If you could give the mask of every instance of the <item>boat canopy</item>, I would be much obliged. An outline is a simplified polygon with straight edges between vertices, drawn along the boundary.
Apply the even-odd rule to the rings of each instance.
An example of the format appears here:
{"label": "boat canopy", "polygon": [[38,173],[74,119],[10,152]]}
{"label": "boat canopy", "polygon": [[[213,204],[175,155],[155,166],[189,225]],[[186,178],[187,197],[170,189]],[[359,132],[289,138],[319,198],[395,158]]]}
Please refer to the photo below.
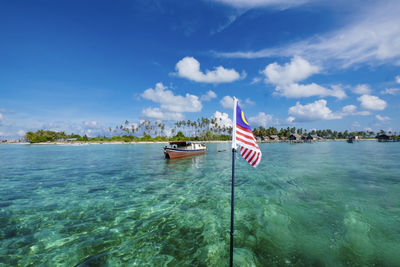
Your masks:
{"label": "boat canopy", "polygon": [[172,141],[168,143],[171,145],[176,145],[178,147],[183,147],[188,146],[192,144],[199,144],[204,146],[204,144],[203,143],[188,141]]}
{"label": "boat canopy", "polygon": [[183,147],[188,145],[192,142],[188,141],[172,141],[168,143],[171,145],[177,145],[177,147]]}
{"label": "boat canopy", "polygon": [[172,145],[177,144],[186,144],[187,142],[191,142],[189,141],[171,141],[168,143]]}

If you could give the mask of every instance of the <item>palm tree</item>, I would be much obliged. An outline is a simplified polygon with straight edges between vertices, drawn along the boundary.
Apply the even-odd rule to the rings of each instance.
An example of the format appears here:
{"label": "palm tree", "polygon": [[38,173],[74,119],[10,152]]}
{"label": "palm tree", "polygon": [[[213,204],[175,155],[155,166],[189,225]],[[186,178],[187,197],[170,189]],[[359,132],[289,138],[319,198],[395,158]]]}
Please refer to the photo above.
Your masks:
{"label": "palm tree", "polygon": [[132,123],[131,128],[132,136],[135,132],[135,125],[133,124]]}
{"label": "palm tree", "polygon": [[160,123],[161,130],[161,134],[164,136],[165,133],[164,132],[165,128],[165,124],[162,124]]}

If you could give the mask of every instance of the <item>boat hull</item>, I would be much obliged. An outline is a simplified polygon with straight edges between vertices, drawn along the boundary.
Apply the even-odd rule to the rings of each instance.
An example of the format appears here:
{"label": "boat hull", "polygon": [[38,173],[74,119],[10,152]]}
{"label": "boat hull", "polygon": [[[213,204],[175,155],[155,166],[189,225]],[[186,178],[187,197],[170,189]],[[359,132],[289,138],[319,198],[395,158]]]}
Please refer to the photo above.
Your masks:
{"label": "boat hull", "polygon": [[206,150],[207,149],[193,150],[174,149],[172,148],[165,148],[164,151],[165,156],[171,159],[179,158],[197,155],[205,154]]}

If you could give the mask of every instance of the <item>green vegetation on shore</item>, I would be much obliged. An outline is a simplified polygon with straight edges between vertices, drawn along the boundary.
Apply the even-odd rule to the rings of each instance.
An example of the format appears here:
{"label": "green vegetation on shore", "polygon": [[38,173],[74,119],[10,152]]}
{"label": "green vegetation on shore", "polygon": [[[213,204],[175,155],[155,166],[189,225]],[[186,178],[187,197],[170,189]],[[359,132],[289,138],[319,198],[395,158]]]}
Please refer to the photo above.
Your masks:
{"label": "green vegetation on shore", "polygon": [[[227,127],[221,118],[217,119],[215,118],[209,119],[203,117],[193,121],[189,120],[176,121],[166,132],[166,125],[160,122],[144,120],[139,124],[131,123],[127,120],[120,125],[114,127],[109,127],[107,132],[104,136],[88,137],[87,135],[81,136],[77,134],[67,134],[64,132],[59,132],[44,130],[39,130],[35,132],[27,132],[24,138],[34,143],[64,141],[97,142],[111,142],[116,141],[120,142],[161,141],[165,142],[179,140],[202,141],[226,141],[231,140],[232,131],[232,127]],[[302,128],[290,127],[278,129],[274,127],[265,128],[261,126],[253,129],[254,136],[261,138],[267,136],[276,135],[281,138],[288,137],[292,134],[307,135],[317,135],[325,139],[346,139],[353,136],[358,136],[362,138],[374,138],[379,134],[386,133],[382,130],[376,133],[372,131],[350,131],[346,130],[342,132],[329,129],[308,131]],[[396,136],[396,134],[389,131],[387,134]]]}
{"label": "green vegetation on shore", "polygon": [[[313,135],[317,135],[325,139],[346,139],[353,136],[358,136],[362,138],[375,138],[377,134],[385,133],[382,129],[379,133],[375,133],[372,131],[350,131],[346,130],[342,132],[329,129],[322,130],[318,130],[314,129],[315,130],[307,131],[306,129],[293,127],[281,128],[278,132],[278,129],[274,127],[265,128],[261,126],[253,129],[253,132],[256,137],[260,137],[267,136],[276,135],[280,137],[288,137],[292,134],[306,135],[310,134]],[[393,133],[389,132],[390,136]]]}
{"label": "green vegetation on shore", "polygon": [[[87,135],[81,136],[77,134],[67,134],[64,132],[59,132],[43,130],[39,130],[35,132],[26,132],[25,139],[32,143],[55,142],[59,141],[82,142],[143,142],[145,141],[152,142],[184,140],[197,141],[227,141],[231,140],[232,127],[215,130],[209,128],[193,131],[197,135],[191,136],[185,136],[181,130],[177,134],[170,137],[163,135],[158,135],[152,136],[144,131],[141,137],[134,136],[135,131],[130,132],[123,130],[125,134],[115,135],[107,137],[106,136],[88,137]],[[382,129],[378,134],[371,131],[355,131],[351,132],[347,131],[342,132],[338,131],[333,131],[329,129],[325,130],[313,130],[308,132],[301,128],[297,129],[294,127],[281,128],[280,130],[274,127],[265,128],[263,127],[258,127],[253,130],[255,137],[261,137],[275,135],[281,137],[288,137],[292,134],[306,135],[308,134],[317,135],[325,139],[345,139],[354,136],[359,136],[364,139],[369,138],[374,138],[379,134],[385,133]],[[152,128],[147,126],[147,130],[152,134]],[[164,129],[160,131],[154,131],[154,133],[162,133]],[[393,133],[389,132],[389,136]]]}
{"label": "green vegetation on shore", "polygon": [[183,140],[198,141],[209,141],[213,140],[222,141],[226,141],[231,140],[231,136],[223,134],[214,134],[210,131],[206,131],[202,136],[186,137],[180,130],[174,137],[158,136],[153,137],[147,134],[141,137],[136,137],[132,135],[113,136],[111,137],[101,136],[90,138],[85,135],[81,136],[76,134],[72,134],[68,135],[63,132],[57,132],[51,131],[39,130],[35,132],[30,132],[26,133],[25,138],[31,143],[55,142],[59,141],[82,142],[140,142],[147,141],[151,142],[164,141],[166,142],[171,141]]}
{"label": "green vegetation on shore", "polygon": [[26,133],[24,137],[32,143],[49,142],[54,142],[60,139],[66,139],[71,137],[64,132],[60,132],[41,130],[37,130],[39,131],[33,132],[30,131]]}

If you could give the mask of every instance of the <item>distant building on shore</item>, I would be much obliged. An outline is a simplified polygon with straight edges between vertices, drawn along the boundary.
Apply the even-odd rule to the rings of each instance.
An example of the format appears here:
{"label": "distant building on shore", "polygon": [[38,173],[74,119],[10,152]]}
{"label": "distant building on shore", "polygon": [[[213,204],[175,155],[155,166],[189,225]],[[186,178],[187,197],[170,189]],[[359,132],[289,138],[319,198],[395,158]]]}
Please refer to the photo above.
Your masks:
{"label": "distant building on shore", "polygon": [[395,136],[391,136],[386,134],[380,134],[376,137],[379,143],[380,142],[400,142],[400,138],[396,138]]}
{"label": "distant building on shore", "polygon": [[68,138],[66,139],[57,139],[57,142],[74,141],[77,141],[79,139],[77,138]]}
{"label": "distant building on shore", "polygon": [[302,139],[301,135],[297,134],[291,134],[288,138],[289,141],[294,141],[298,142],[302,141]]}
{"label": "distant building on shore", "polygon": [[385,142],[389,141],[390,137],[389,135],[384,134],[380,134],[376,137],[378,140],[378,142]]}
{"label": "distant building on shore", "polygon": [[269,137],[271,141],[278,141],[279,139],[280,138],[276,135],[270,135]]}
{"label": "distant building on shore", "polygon": [[347,142],[350,143],[358,142],[360,139],[360,137],[358,136],[350,136],[352,137],[348,138]]}
{"label": "distant building on shore", "polygon": [[306,138],[307,141],[319,141],[321,138],[317,135],[315,135],[309,134]]}
{"label": "distant building on shore", "polygon": [[270,138],[267,136],[262,136],[262,141],[266,142],[270,141]]}
{"label": "distant building on shore", "polygon": [[8,139],[4,140],[0,140],[1,143],[29,143],[29,140],[25,139]]}

